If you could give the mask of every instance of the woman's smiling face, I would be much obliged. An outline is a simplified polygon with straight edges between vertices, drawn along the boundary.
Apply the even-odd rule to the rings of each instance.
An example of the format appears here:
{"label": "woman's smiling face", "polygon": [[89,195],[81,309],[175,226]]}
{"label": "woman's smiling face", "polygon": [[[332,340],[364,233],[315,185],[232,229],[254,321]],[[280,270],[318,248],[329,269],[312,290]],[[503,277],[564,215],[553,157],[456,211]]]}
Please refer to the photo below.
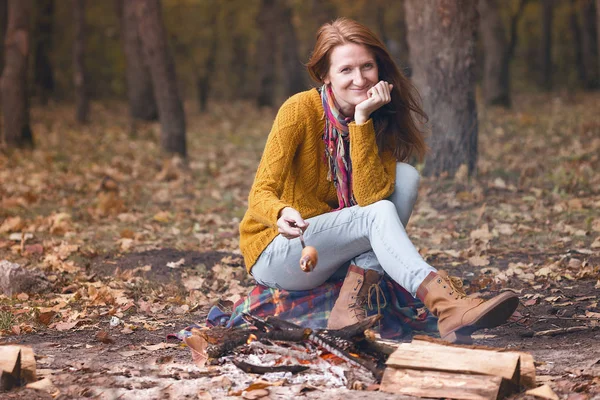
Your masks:
{"label": "woman's smiling face", "polygon": [[343,114],[348,117],[354,117],[354,107],[368,98],[368,90],[379,82],[377,63],[375,57],[371,51],[365,46],[352,43],[349,43],[335,47],[330,54],[330,67],[324,82],[331,85],[336,101]]}

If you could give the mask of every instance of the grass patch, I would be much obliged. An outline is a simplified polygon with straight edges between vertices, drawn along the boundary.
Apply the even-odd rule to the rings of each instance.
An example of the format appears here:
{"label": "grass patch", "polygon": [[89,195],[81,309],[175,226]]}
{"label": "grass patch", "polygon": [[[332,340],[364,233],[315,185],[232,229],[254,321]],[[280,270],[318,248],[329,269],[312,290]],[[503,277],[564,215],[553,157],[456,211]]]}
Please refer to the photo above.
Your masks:
{"label": "grass patch", "polygon": [[17,322],[13,314],[9,311],[0,311],[0,331],[3,330],[10,330],[16,323]]}

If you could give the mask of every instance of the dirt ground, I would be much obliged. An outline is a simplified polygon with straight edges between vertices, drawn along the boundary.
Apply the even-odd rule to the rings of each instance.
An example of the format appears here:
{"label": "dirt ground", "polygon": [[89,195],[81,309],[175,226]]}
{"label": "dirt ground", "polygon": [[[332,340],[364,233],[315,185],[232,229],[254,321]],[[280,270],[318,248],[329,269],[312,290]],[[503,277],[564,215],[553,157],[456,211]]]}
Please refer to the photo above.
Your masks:
{"label": "dirt ground", "polygon": [[[239,223],[247,208],[247,197],[276,111],[242,103],[227,104],[200,114],[189,108],[189,159],[166,158],[160,153],[158,124],[139,122],[133,130],[125,105],[93,103],[94,120],[84,127],[73,122],[71,106],[57,104],[31,109],[37,148],[0,154],[0,258],[44,274],[51,286],[49,291],[0,296],[0,343],[30,344],[35,351],[39,376],[49,377],[64,399],[212,399],[236,398],[260,377],[242,373],[228,359],[219,365],[196,368],[188,348],[166,337],[194,323],[203,323],[212,305],[230,306],[253,286],[239,255]],[[548,384],[562,400],[600,399],[599,293],[600,287],[600,121],[600,98],[589,92],[515,94],[512,110],[480,107],[477,177],[469,177],[462,166],[454,177],[422,178],[417,203],[406,231],[426,262],[462,278],[467,292],[487,297],[511,287],[522,300],[518,313],[507,325],[475,334],[476,344],[531,352],[536,362],[537,384]],[[270,375],[270,398],[390,399],[399,397],[374,391],[344,389],[344,372],[353,368],[320,360],[310,370],[296,375]],[[41,393],[23,389],[0,394],[0,398],[44,399]],[[528,398],[523,392],[513,398]]]}
{"label": "dirt ground", "polygon": [[[66,332],[48,330],[32,335],[7,337],[5,342],[32,346],[36,355],[39,376],[48,376],[60,391],[60,399],[93,398],[104,399],[165,398],[237,398],[228,394],[243,390],[258,377],[240,373],[245,379],[233,381],[223,376],[231,376],[232,365],[225,360],[223,364],[210,366],[200,369],[193,364],[190,351],[176,340],[167,340],[167,335],[194,323],[202,323],[206,316],[206,309],[199,309],[184,315],[165,312],[153,320],[162,324],[157,330],[138,329],[126,335],[110,327],[108,317],[100,317],[92,323]],[[575,316],[582,313],[590,301],[597,301],[595,279],[578,281],[575,285],[548,284],[543,291],[560,297],[560,303],[552,305],[545,302],[519,307],[519,316],[506,325],[476,333],[476,343],[487,346],[529,352],[535,358],[538,384],[548,383],[561,398],[576,399],[600,398],[600,329],[592,327],[580,332],[558,332],[551,336],[537,336],[536,333],[555,329],[583,326]],[[144,277],[153,282],[180,282],[182,270],[167,268],[166,264],[182,258],[211,267],[227,253],[213,252],[205,253],[165,250],[135,253],[115,258],[108,257],[91,261],[91,268],[106,276],[113,273],[116,264],[123,271],[152,263],[155,267]],[[349,390],[342,387],[331,388],[314,386],[308,391],[300,385],[285,385],[270,387],[270,399],[302,396],[309,398],[356,399],[390,399],[398,396],[378,392]],[[53,397],[26,389],[0,394],[1,399],[40,399]],[[507,285],[517,291],[523,300],[535,296],[536,292],[514,280]],[[470,266],[454,267],[452,273],[463,277],[469,274]],[[105,344],[97,339],[98,331],[107,331],[111,340]],[[474,279],[464,278],[465,284],[490,279],[483,274]],[[597,306],[587,311],[600,312]],[[528,398],[522,394],[513,398]],[[492,294],[484,291],[483,296]]]}

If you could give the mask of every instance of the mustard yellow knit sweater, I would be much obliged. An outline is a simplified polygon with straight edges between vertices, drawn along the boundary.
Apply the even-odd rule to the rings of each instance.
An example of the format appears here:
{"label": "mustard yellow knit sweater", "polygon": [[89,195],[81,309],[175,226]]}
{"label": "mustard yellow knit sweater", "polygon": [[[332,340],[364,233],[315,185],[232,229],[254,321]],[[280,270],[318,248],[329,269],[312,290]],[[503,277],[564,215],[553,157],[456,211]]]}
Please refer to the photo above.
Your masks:
{"label": "mustard yellow knit sweater", "polygon": [[[288,99],[279,110],[268,138],[249,196],[248,210],[240,224],[240,246],[248,272],[252,268],[261,253],[278,234],[277,221],[280,211],[287,206],[295,208],[306,219],[326,213],[338,207],[337,193],[333,183],[327,180],[328,166],[325,160],[325,146],[322,138],[324,130],[324,113],[319,92],[313,89],[295,95]],[[353,193],[359,206],[365,206],[390,196],[394,188],[396,161],[391,151],[385,151],[380,155],[376,142],[373,124],[371,119],[360,125],[349,124],[350,152],[353,169]]]}

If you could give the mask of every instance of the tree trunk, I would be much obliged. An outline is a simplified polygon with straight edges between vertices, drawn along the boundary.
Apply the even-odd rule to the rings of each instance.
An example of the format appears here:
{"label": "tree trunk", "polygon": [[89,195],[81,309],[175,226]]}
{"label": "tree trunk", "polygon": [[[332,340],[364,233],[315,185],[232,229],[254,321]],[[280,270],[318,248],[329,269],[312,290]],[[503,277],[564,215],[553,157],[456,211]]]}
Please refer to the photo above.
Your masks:
{"label": "tree trunk", "polygon": [[76,120],[81,123],[87,123],[89,114],[89,97],[87,89],[87,74],[85,66],[85,0],[73,0],[74,28],[73,61],[73,73],[75,94]]}
{"label": "tree trunk", "polygon": [[475,47],[478,17],[476,0],[423,0],[405,2],[405,8],[412,69],[413,67],[413,81],[419,90],[423,100],[424,109],[430,118],[431,132],[428,143],[431,151],[425,165],[424,174],[428,176],[446,174],[453,176],[461,165],[466,164],[470,175],[476,173],[478,128],[475,95]]}
{"label": "tree trunk", "polygon": [[599,77],[597,31],[596,20],[596,13],[600,11],[595,8],[595,4],[591,1],[580,1],[580,12],[582,23],[582,28],[581,32],[582,40],[582,54],[583,62],[586,73],[584,88],[590,90],[597,89],[600,85]]}
{"label": "tree trunk", "polygon": [[0,52],[0,72],[3,68],[4,64],[4,51],[5,35],[7,27],[8,15],[7,0],[0,0],[0,45],[2,49]]}
{"label": "tree trunk", "polygon": [[165,27],[162,20],[161,8],[159,0],[137,0],[135,4],[139,30],[144,56],[148,63],[153,85],[155,98],[157,102],[159,119],[161,126],[161,146],[164,151],[186,156],[186,143],[185,120],[183,105],[179,96],[174,61],[169,51]]}
{"label": "tree trunk", "polygon": [[292,10],[287,2],[279,2],[280,12],[280,17],[278,20],[280,25],[281,39],[280,43],[282,54],[283,78],[283,83],[285,87],[284,93],[286,97],[305,90],[307,86],[305,71],[298,55],[298,41],[292,19],[293,19]]}
{"label": "tree trunk", "polygon": [[256,69],[254,65],[250,65],[249,61],[248,42],[248,38],[244,35],[240,33],[234,33],[232,40],[232,47],[233,59],[237,61],[230,66],[235,78],[234,81],[239,89],[238,96],[243,99],[255,99],[255,86],[252,79],[247,78],[250,76],[257,76],[252,74]]}
{"label": "tree trunk", "polygon": [[52,66],[48,54],[51,53],[53,45],[53,28],[54,6],[54,0],[36,0],[36,9],[37,7],[34,38],[35,44],[33,51],[34,65],[34,83],[39,92],[40,100],[42,104],[47,104],[48,99],[54,90],[55,85]]}
{"label": "tree trunk", "polygon": [[[209,52],[206,59],[203,73],[197,77],[196,82],[199,107],[201,112],[205,112],[207,108],[208,99],[211,87],[211,80],[214,76],[220,34],[218,21],[219,21],[219,2],[214,2],[211,8],[212,16],[210,25],[210,29],[212,36],[210,42]],[[241,61],[235,59],[237,64]]]}
{"label": "tree trunk", "polygon": [[479,0],[478,8],[480,16],[480,31],[484,48],[484,61],[483,94],[485,103],[489,105],[500,105],[506,107],[510,107],[509,68],[509,63],[506,57],[508,45],[505,29],[498,10],[498,5],[496,0]]}
{"label": "tree trunk", "polygon": [[275,102],[276,60],[276,41],[278,36],[277,23],[277,8],[275,0],[262,0],[260,10],[257,17],[257,24],[260,30],[260,37],[257,49],[258,69],[259,77],[258,81],[259,83],[257,101],[257,106],[273,106]]}
{"label": "tree trunk", "polygon": [[573,39],[573,47],[575,55],[575,66],[577,73],[578,79],[584,87],[587,80],[586,75],[586,71],[585,66],[583,60],[582,41],[581,34],[581,29],[579,24],[576,0],[570,0],[569,19],[569,25]]}
{"label": "tree trunk", "polygon": [[118,13],[120,17],[122,37],[126,64],[126,83],[130,114],[132,118],[149,121],[153,121],[158,119],[158,112],[153,90],[151,77],[147,64],[144,59],[143,55],[135,10],[135,2],[130,0],[117,0]]}
{"label": "tree trunk", "polygon": [[552,32],[554,0],[545,0],[541,2],[542,22],[542,35],[540,53],[541,72],[542,71],[540,84],[543,89],[548,90],[552,90],[552,74],[553,70],[552,55]]}
{"label": "tree trunk", "polygon": [[[387,45],[390,52],[399,65],[400,68],[409,78],[412,74],[410,62],[410,52],[407,39],[406,13],[404,11],[404,7],[402,7],[402,14],[396,23],[399,31],[399,36],[395,38],[389,38]],[[385,13],[385,5],[381,7],[382,13]]]}
{"label": "tree trunk", "polygon": [[508,108],[511,104],[510,85],[510,64],[513,57],[517,42],[517,25],[528,0],[520,0],[518,9],[515,14],[511,16],[508,40],[504,25],[499,13],[497,0],[479,0],[478,10],[480,15],[480,30],[484,47],[484,65],[483,88],[484,102],[489,105],[500,105]]}
{"label": "tree trunk", "polygon": [[29,123],[29,107],[27,93],[27,80],[28,60],[30,49],[30,38],[29,25],[32,6],[31,0],[8,0],[8,23],[5,41],[5,63],[0,81],[0,89],[3,111],[4,139],[8,147],[20,147],[33,146],[33,138]]}
{"label": "tree trunk", "polygon": [[597,72],[600,77],[600,0],[596,0],[596,9],[597,25],[596,23],[597,31],[597,48],[598,58],[597,62],[598,64],[598,68]]}

